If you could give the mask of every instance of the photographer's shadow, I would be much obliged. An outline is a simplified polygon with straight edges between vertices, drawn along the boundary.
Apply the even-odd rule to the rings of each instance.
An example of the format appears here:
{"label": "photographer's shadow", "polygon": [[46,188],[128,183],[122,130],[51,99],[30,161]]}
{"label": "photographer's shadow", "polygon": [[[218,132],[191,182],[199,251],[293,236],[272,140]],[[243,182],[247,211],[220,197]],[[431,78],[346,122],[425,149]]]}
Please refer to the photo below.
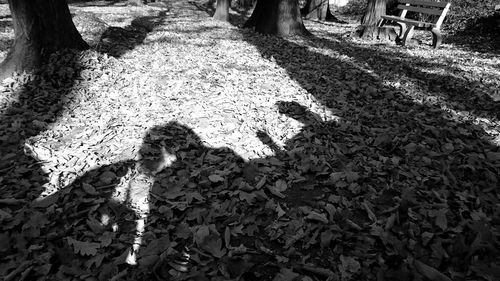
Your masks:
{"label": "photographer's shadow", "polygon": [[[88,171],[68,186],[58,192],[33,203],[33,208],[55,219],[43,231],[54,231],[52,241],[48,243],[59,250],[51,265],[63,271],[72,270],[88,274],[99,272],[98,280],[107,280],[118,272],[128,269],[129,273],[140,279],[153,274],[167,279],[170,268],[185,273],[189,265],[183,256],[183,250],[187,247],[193,247],[215,255],[224,254],[226,249],[204,248],[204,241],[197,241],[193,236],[191,231],[181,231],[185,226],[208,225],[212,223],[210,218],[201,216],[193,221],[191,217],[194,212],[207,214],[214,211],[212,205],[227,191],[239,188],[236,184],[242,181],[231,181],[234,177],[240,177],[245,164],[242,158],[228,148],[211,148],[206,146],[192,129],[176,122],[170,122],[162,126],[157,126],[147,131],[140,149],[136,158],[104,166]],[[139,265],[132,270],[128,265]]]}

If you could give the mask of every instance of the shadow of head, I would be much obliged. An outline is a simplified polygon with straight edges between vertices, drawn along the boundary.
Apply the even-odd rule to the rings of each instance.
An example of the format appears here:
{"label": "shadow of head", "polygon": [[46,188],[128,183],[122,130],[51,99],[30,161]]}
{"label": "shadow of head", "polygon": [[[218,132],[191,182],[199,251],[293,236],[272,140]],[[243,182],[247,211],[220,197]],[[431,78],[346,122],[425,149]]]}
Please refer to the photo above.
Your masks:
{"label": "shadow of head", "polygon": [[170,122],[161,126],[156,126],[148,130],[144,138],[143,143],[139,151],[139,155],[138,168],[140,172],[155,174],[159,172],[165,168],[170,166],[178,157],[185,158],[187,151],[193,151],[202,149],[203,146],[199,137],[191,128],[176,122]]}

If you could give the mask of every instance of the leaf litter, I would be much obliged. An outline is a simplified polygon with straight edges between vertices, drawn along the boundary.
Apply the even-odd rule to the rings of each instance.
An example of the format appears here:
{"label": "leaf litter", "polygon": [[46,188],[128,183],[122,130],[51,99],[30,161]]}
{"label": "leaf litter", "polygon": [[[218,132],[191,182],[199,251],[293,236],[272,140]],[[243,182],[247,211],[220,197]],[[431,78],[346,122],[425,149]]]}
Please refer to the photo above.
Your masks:
{"label": "leaf litter", "polygon": [[499,278],[498,242],[500,220],[498,184],[500,165],[498,107],[499,71],[495,54],[471,53],[447,44],[437,51],[421,45],[405,47],[369,43],[345,36],[355,24],[339,25],[305,22],[316,37],[283,39],[264,36],[224,23],[213,22],[197,2],[171,1],[160,7],[72,6],[77,26],[94,49],[82,53],[66,52],[54,56],[37,75],[20,75],[4,81],[0,90],[2,146],[0,164],[1,275],[6,280],[466,280],[495,280]]}

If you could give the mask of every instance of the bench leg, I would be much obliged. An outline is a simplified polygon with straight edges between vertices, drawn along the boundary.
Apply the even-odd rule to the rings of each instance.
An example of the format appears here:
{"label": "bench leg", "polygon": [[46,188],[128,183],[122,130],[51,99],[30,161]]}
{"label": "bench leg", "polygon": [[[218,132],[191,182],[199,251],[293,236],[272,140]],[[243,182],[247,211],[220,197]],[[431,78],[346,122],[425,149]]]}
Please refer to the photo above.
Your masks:
{"label": "bench leg", "polygon": [[402,39],[404,34],[406,33],[407,29],[407,25],[405,23],[397,22],[395,23],[400,26],[400,32],[398,37],[400,38],[398,39]]}
{"label": "bench leg", "polygon": [[408,45],[409,44],[411,39],[413,35],[414,29],[415,26],[411,25],[406,29],[406,30],[402,39],[402,46]]}
{"label": "bench leg", "polygon": [[437,28],[432,28],[431,30],[433,38],[432,46],[436,49],[441,45],[442,41],[442,36],[440,30]]}

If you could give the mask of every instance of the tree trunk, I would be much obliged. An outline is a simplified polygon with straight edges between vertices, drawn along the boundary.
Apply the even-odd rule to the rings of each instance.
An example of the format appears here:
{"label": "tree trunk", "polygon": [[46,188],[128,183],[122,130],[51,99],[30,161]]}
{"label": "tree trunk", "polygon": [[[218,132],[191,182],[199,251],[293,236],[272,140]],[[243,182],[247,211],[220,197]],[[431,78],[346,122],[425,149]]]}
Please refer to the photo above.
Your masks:
{"label": "tree trunk", "polygon": [[361,22],[361,25],[370,26],[377,26],[378,22],[381,18],[381,15],[384,15],[386,11],[386,0],[369,0],[367,4],[367,7],[364,15]]}
{"label": "tree trunk", "polygon": [[15,35],[15,39],[5,59],[0,65],[0,80],[9,76],[14,72],[19,72],[32,70],[40,65],[42,57],[55,51],[67,48],[83,49],[88,48],[87,44],[82,38],[73,23],[66,0],[8,0],[11,13]]}
{"label": "tree trunk", "polygon": [[264,34],[269,34],[282,36],[301,35],[310,35],[303,24],[299,7],[298,0],[257,0],[257,3],[253,13],[244,26],[245,27],[255,28],[255,31]]}
{"label": "tree trunk", "polygon": [[214,19],[222,21],[229,21],[229,9],[231,2],[231,0],[217,0],[216,9],[215,13],[213,17]]}
{"label": "tree trunk", "polygon": [[254,6],[255,2],[254,0],[236,0],[236,6],[239,8],[247,10],[252,8]]}
{"label": "tree trunk", "polygon": [[393,29],[386,27],[377,27],[382,15],[385,15],[386,11],[386,0],[368,0],[367,6],[364,14],[361,20],[361,25],[356,29],[356,33],[362,38],[372,40],[379,39],[383,40],[393,38],[396,34]]}
{"label": "tree trunk", "polygon": [[328,21],[337,20],[333,15],[329,7],[329,0],[307,0],[305,5],[303,9],[301,9],[302,16],[307,19],[315,19],[324,21]]}

